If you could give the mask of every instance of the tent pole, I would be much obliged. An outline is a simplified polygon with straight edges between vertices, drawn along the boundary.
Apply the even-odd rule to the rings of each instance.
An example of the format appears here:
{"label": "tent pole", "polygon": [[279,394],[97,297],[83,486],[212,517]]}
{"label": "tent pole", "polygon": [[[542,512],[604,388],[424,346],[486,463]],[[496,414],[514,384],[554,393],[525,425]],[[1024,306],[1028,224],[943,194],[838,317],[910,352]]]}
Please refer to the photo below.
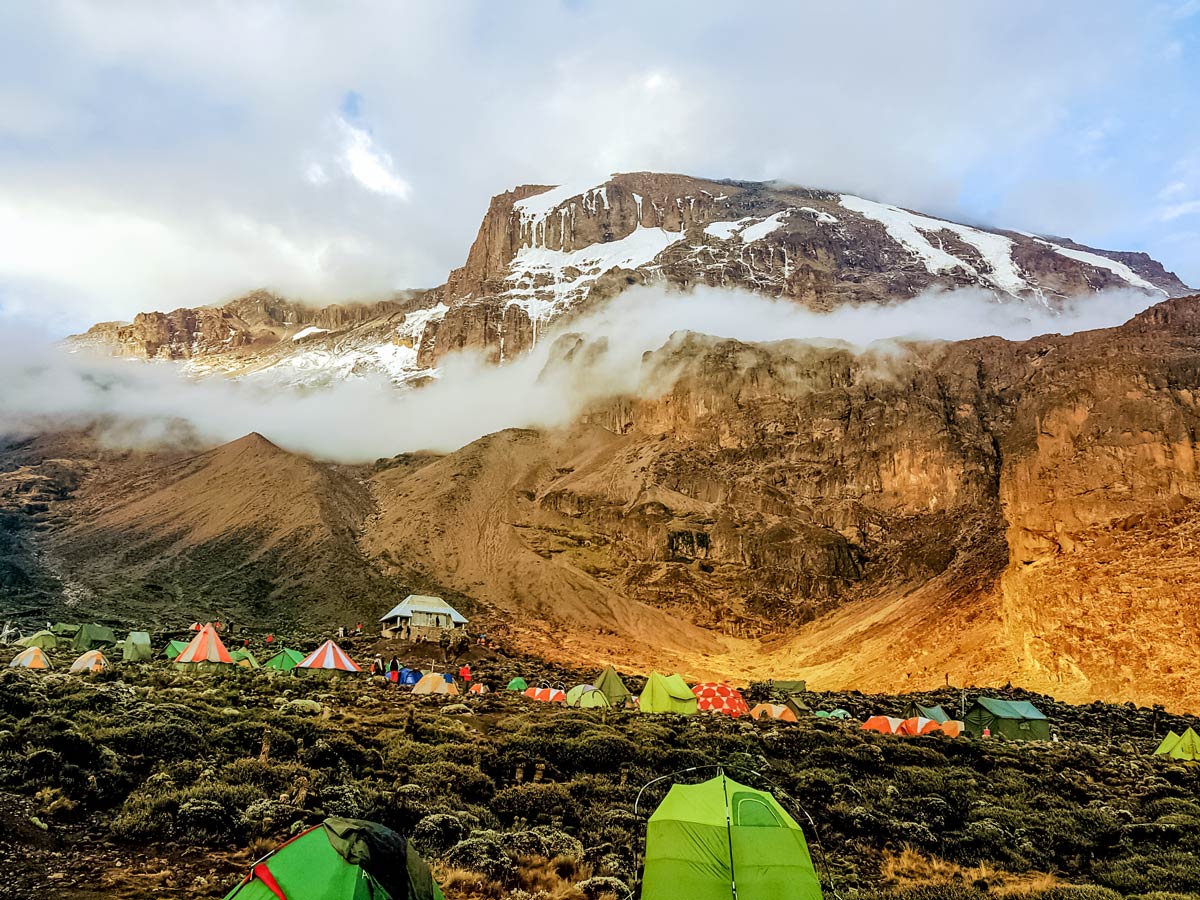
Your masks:
{"label": "tent pole", "polygon": [[727,786],[727,780],[722,768],[720,773],[725,801],[725,805],[727,826],[727,837],[730,866],[731,884],[731,894],[732,900],[737,900],[736,878],[734,864],[734,856],[732,840],[732,824],[730,803]]}

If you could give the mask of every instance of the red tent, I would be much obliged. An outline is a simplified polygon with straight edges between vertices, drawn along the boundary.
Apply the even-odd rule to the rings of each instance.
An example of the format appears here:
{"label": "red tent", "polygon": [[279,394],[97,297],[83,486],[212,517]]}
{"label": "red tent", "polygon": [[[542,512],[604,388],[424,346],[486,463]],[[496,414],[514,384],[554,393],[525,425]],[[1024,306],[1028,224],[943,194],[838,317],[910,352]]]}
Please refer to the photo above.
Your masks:
{"label": "red tent", "polygon": [[207,624],[201,628],[175,660],[176,665],[207,664],[233,664],[232,658],[217,633],[213,625]]}
{"label": "red tent", "polygon": [[695,685],[692,689],[698,700],[697,711],[713,711],[736,717],[749,713],[749,707],[738,690],[725,683],[708,682]]}
{"label": "red tent", "polygon": [[360,667],[331,639],[325,642],[302,661],[297,664],[295,668],[352,672],[361,672]]}

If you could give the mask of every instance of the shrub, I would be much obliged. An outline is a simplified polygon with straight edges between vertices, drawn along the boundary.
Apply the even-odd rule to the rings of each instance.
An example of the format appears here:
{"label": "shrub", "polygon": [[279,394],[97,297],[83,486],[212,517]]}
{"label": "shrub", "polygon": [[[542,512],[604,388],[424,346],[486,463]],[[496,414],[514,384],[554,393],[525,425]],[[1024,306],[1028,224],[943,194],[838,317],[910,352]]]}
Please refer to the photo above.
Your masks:
{"label": "shrub", "polygon": [[477,836],[460,842],[448,850],[444,857],[445,862],[451,866],[484,875],[494,882],[505,884],[511,883],[515,875],[515,867],[512,860],[498,840],[493,837]]}
{"label": "shrub", "polygon": [[456,816],[442,813],[430,815],[422,819],[412,831],[412,842],[423,854],[441,854],[466,838],[468,830],[465,824]]}

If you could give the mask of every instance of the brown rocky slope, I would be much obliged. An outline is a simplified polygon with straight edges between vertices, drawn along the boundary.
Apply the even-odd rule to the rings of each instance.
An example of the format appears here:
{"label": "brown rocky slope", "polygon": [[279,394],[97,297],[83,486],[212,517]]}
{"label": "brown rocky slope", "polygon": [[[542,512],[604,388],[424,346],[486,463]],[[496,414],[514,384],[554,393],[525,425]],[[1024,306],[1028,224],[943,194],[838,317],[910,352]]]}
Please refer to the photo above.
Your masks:
{"label": "brown rocky slope", "polygon": [[[573,427],[558,432],[506,431],[487,437],[444,457],[406,455],[357,472],[306,460],[252,439],[192,458],[149,463],[133,487],[101,464],[55,505],[63,522],[37,538],[53,559],[68,560],[74,577],[95,587],[118,580],[135,597],[150,571],[177,596],[251,610],[265,618],[289,614],[322,591],[322,609],[361,612],[413,587],[443,592],[483,613],[478,622],[508,628],[523,644],[575,661],[674,666],[696,675],[809,677],[818,686],[887,690],[1010,680],[1069,698],[1139,699],[1194,709],[1191,687],[1200,670],[1190,649],[1200,634],[1192,593],[1199,573],[1200,477],[1195,448],[1200,419],[1200,297],[1165,301],[1118,328],[1013,343],[994,338],[853,352],[797,342],[753,345],[683,334],[642,362],[671,373],[671,388],[659,396],[618,398],[592,407]],[[254,561],[258,581],[248,588],[240,567]]]}

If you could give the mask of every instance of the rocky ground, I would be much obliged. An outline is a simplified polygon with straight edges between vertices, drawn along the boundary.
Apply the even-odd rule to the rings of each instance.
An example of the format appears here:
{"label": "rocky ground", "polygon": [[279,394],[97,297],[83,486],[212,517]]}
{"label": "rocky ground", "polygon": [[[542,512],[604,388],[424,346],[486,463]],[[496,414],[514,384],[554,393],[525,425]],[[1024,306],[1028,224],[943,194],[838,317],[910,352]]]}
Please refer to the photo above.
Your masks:
{"label": "rocky ground", "polygon": [[[769,778],[801,821],[813,820],[806,832],[828,896],[952,900],[1011,894],[1050,900],[1115,900],[1118,896],[1175,900],[1200,895],[1200,768],[1152,757],[1159,735],[1197,722],[1130,705],[1071,706],[1022,692],[997,692],[1033,699],[1052,720],[1061,741],[1038,745],[935,737],[899,738],[863,732],[857,723],[809,718],[790,724],[568,710],[500,692],[467,700],[416,698],[362,678],[312,679],[241,670],[201,675],[179,673],[157,663],[124,666],[94,677],[0,671],[0,854],[9,895],[104,899],[220,897],[252,860],[304,825],[331,813],[375,819],[410,835],[435,866],[448,897],[565,900],[624,895],[635,884],[645,820],[632,809],[637,793],[652,778],[696,766],[723,764],[746,779]],[[571,684],[591,676],[475,646],[470,652],[478,679],[497,686],[514,674]],[[809,693],[812,707],[848,709],[858,721],[873,713],[900,713],[905,697]],[[361,638],[347,642],[361,658],[378,647],[414,657],[438,654]],[[964,693],[949,688],[920,698],[957,708]],[[770,686],[759,682],[746,691],[754,699],[768,697]]]}

